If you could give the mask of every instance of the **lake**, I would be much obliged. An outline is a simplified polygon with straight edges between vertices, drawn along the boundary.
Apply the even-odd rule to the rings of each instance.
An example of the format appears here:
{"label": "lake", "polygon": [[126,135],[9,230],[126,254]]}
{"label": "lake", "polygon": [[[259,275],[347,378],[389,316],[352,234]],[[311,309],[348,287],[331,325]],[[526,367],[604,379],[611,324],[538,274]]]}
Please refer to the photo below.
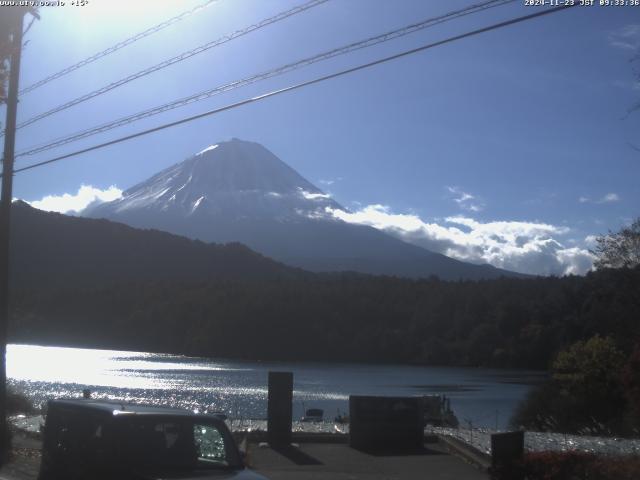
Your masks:
{"label": "lake", "polygon": [[545,378],[544,372],[496,369],[338,363],[282,362],[262,362],[188,357],[167,354],[10,344],[7,348],[7,374],[9,383],[22,391],[37,404],[52,398],[81,396],[82,388],[90,388],[94,397],[183,407],[193,410],[223,412],[235,419],[266,419],[267,401],[267,377],[269,371],[291,371],[294,375],[294,419],[301,417],[305,408],[323,408],[328,419],[348,410],[349,394],[403,396],[443,394],[450,398],[452,407],[462,426],[472,422],[473,427],[504,428],[519,401],[524,398],[531,387]]}

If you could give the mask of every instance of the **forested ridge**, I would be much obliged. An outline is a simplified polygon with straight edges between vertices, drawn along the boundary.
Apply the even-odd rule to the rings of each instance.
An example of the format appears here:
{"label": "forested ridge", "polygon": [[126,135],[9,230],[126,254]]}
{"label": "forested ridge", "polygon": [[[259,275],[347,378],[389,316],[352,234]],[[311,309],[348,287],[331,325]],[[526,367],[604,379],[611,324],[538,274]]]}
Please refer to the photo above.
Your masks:
{"label": "forested ridge", "polygon": [[176,281],[204,281],[212,279],[269,279],[276,275],[285,276],[290,275],[301,276],[305,272],[284,265],[261,255],[238,243],[209,244],[160,231],[136,229],[123,224],[100,219],[88,219],[41,211],[31,207],[23,202],[18,201],[13,203],[11,242],[11,280],[14,289],[32,288],[45,290],[64,284],[68,289],[106,286],[123,282]]}
{"label": "forested ridge", "polygon": [[629,269],[604,269],[581,277],[510,279],[479,281],[444,282],[437,279],[413,280],[343,273],[318,275],[275,274],[268,279],[218,279],[196,282],[149,281],[114,284],[92,288],[52,286],[14,291],[12,307],[11,341],[171,352],[194,355],[257,359],[387,362],[547,369],[557,353],[577,341],[598,335],[612,337],[621,350],[629,353],[639,335],[640,303],[640,268]]}
{"label": "forested ridge", "polygon": [[260,255],[239,244],[208,244],[158,231],[136,229],[104,220],[83,219],[43,212],[16,201],[12,221],[12,293],[10,341],[178,353],[192,355],[263,359],[383,362],[534,368],[548,369],[557,353],[574,343],[598,335],[611,337],[622,351],[629,355],[639,335],[640,303],[640,272],[636,260],[640,245],[640,221],[619,234],[601,237],[598,270],[584,277],[506,278],[478,281],[415,280],[350,273],[315,274],[285,266]]}

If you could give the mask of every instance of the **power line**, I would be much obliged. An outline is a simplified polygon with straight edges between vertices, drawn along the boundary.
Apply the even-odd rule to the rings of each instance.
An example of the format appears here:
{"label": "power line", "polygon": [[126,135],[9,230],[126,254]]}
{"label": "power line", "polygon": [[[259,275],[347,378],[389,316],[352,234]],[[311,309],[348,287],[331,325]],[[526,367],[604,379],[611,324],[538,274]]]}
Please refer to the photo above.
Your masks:
{"label": "power line", "polygon": [[236,31],[164,61],[158,64],[116,81],[89,93],[76,98],[68,102],[30,118],[18,124],[17,127],[19,129],[32,124],[47,117],[94,98],[121,86],[160,70],[235,39],[272,24],[290,17],[327,2],[329,0],[312,0],[306,3],[285,11],[242,29]]}
{"label": "power line", "polygon": [[143,119],[217,95],[238,88],[290,72],[303,67],[385,42],[458,18],[516,1],[514,0],[490,0],[479,4],[475,4],[440,16],[431,18],[356,42],[337,48],[264,72],[238,80],[155,107],[90,128],[49,142],[43,145],[32,147],[17,154],[17,157],[36,154],[57,147]]}
{"label": "power line", "polygon": [[20,96],[28,93],[50,82],[66,75],[97,60],[129,45],[133,43],[168,27],[200,11],[219,0],[208,0],[208,1],[180,14],[162,22],[146,30],[126,39],[71,66],[67,67],[60,71],[38,81],[26,87],[19,92]]}
{"label": "power line", "polygon": [[362,70],[423,51],[483,33],[519,23],[570,8],[579,4],[572,4],[553,8],[501,22],[425,45],[340,71],[260,95],[175,121],[96,145],[14,170],[17,173],[53,163],[85,153],[103,148],[175,126],[263,100],[268,98],[315,84]]}

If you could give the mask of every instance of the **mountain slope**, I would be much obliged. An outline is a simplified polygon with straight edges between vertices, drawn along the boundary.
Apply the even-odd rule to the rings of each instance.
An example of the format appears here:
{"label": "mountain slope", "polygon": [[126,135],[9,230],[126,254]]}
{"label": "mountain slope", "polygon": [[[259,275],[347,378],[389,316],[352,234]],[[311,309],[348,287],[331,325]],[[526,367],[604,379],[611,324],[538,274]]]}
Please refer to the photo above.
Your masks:
{"label": "mountain slope", "polygon": [[296,276],[302,273],[259,255],[240,244],[216,245],[207,244],[159,231],[145,231],[109,221],[73,217],[37,210],[18,200],[13,204],[11,246],[11,272],[15,287],[32,288],[45,286],[70,287],[79,286],[92,287],[113,283],[145,281],[199,281],[219,279],[235,279],[260,280],[286,276]]}
{"label": "mountain slope", "polygon": [[124,192],[122,199],[88,207],[82,214],[87,217],[104,218],[143,228],[153,228],[208,242],[240,242],[267,256],[291,265],[315,271],[337,271],[350,270],[367,273],[415,277],[437,276],[443,279],[482,279],[517,275],[488,265],[474,265],[452,259],[406,243],[371,227],[349,224],[332,216],[327,209],[345,209],[259,144],[234,139],[208,147],[187,160],[168,168]]}

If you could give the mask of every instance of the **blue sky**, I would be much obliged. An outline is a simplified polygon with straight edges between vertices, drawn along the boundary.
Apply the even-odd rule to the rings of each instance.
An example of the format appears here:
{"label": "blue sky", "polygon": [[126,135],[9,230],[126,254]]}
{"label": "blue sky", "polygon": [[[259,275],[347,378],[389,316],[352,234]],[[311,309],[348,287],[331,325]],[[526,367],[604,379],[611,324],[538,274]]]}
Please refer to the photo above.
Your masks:
{"label": "blue sky", "polygon": [[[21,174],[15,177],[14,195],[47,209],[70,210],[107,190],[112,196],[211,144],[234,137],[260,142],[348,209],[334,214],[345,220],[373,225],[404,239],[454,257],[530,273],[550,274],[583,273],[590,268],[593,236],[617,229],[640,214],[640,152],[630,145],[640,145],[640,112],[626,114],[640,99],[640,86],[634,77],[633,57],[640,50],[640,7],[593,7],[580,7],[456,42],[344,77]],[[17,151],[55,138],[339,46],[469,5],[473,1],[379,0],[333,0],[242,37],[19,130]],[[277,0],[219,0],[191,17],[22,97],[18,119],[24,120],[113,81],[304,2]],[[23,87],[204,1],[90,1],[86,6],[45,8],[28,34],[20,81]],[[61,148],[17,160],[18,167],[347,67],[539,9],[514,2],[205,100]]]}

